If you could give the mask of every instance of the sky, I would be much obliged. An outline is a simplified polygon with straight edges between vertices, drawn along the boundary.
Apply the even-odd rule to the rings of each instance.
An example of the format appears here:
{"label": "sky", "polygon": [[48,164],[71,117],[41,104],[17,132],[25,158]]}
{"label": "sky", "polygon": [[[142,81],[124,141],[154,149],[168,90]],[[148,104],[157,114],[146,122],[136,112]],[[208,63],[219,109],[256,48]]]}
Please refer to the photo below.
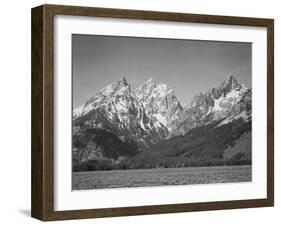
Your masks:
{"label": "sky", "polygon": [[251,89],[251,43],[225,42],[205,41],[150,38],[106,36],[105,36],[72,34],[72,65],[73,87],[73,107],[75,108],[80,106],[106,86],[115,82],[125,77],[133,89],[144,83],[149,77],[154,78],[156,83],[163,82],[173,89],[176,96],[183,106],[186,106],[193,98],[197,94],[201,92],[205,93],[211,88],[218,87],[223,81],[227,75],[231,74],[239,81]]}

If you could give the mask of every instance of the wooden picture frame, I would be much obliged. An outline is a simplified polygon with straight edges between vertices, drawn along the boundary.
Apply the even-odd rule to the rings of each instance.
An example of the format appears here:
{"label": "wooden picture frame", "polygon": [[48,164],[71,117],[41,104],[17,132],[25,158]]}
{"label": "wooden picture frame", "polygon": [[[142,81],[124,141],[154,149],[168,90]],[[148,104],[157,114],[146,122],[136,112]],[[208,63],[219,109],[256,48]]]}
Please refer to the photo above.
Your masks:
{"label": "wooden picture frame", "polygon": [[[32,217],[45,221],[90,218],[125,216],[149,214],[157,214],[181,212],[244,208],[274,206],[274,19],[269,19],[238,17],[175,13],[102,8],[82,7],[73,6],[51,5],[43,5],[32,9],[32,118],[32,188],[31,213]],[[54,95],[54,15],[62,15],[118,18],[147,20],[201,23],[211,24],[249,26],[262,27],[267,28],[267,198],[243,200],[191,203],[185,203],[162,205],[113,208],[86,209],[82,209],[63,211],[54,211],[54,147],[53,133],[54,125]]]}

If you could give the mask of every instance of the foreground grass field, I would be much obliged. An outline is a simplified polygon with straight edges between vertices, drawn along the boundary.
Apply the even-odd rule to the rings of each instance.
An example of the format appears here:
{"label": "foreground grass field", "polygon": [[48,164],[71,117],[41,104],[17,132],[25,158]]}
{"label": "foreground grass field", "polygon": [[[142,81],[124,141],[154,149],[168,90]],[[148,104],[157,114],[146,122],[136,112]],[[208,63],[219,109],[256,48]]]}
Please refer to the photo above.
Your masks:
{"label": "foreground grass field", "polygon": [[207,167],[170,168],[146,169],[120,170],[104,171],[80,172],[73,172],[72,177],[72,190],[95,189],[110,188],[133,187],[158,186],[173,185],[201,184],[214,183],[248,182],[252,180],[252,170],[251,166],[247,166],[229,166]]}

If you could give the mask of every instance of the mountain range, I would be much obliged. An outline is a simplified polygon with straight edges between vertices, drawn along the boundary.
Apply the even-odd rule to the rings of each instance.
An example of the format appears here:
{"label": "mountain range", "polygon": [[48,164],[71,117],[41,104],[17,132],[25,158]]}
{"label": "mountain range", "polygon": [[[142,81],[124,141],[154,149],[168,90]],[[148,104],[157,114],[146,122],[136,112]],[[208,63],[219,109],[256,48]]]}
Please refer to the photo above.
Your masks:
{"label": "mountain range", "polygon": [[[228,75],[222,83],[216,88],[212,88],[205,93],[198,93],[187,106],[182,106],[171,87],[164,83],[157,83],[151,78],[134,90],[125,78],[105,87],[81,106],[73,110],[73,162],[74,170],[97,170],[123,168],[148,168],[162,166],[168,167],[189,164],[225,164],[226,160],[231,162],[235,161],[248,163],[251,159],[249,154],[235,149],[236,142],[241,146],[246,145],[250,150],[251,141],[250,137],[251,127],[251,89],[236,80],[233,75]],[[223,153],[228,149],[228,154]],[[237,153],[239,158],[237,161]]]}

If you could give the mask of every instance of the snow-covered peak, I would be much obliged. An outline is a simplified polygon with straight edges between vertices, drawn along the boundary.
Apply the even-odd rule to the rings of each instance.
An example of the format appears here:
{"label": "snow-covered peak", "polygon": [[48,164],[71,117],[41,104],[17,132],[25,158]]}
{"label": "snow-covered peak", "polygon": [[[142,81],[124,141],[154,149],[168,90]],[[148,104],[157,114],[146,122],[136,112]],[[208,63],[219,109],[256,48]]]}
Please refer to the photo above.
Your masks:
{"label": "snow-covered peak", "polygon": [[248,103],[252,102],[251,101],[251,91],[243,84],[237,81],[235,77],[230,74],[225,79],[218,88],[213,88],[204,94],[200,93],[194,97],[190,104],[187,105],[184,109],[183,119],[184,123],[183,123],[182,127],[185,132],[197,126],[203,125],[212,121],[219,120],[226,117],[231,117],[228,115],[234,115],[234,109],[236,109],[235,114],[236,116],[243,111],[246,107],[250,108]]}
{"label": "snow-covered peak", "polygon": [[152,97],[153,100],[155,100],[155,98],[161,98],[170,94],[173,94],[173,91],[167,84],[163,83],[156,84],[153,78],[149,78],[146,82],[141,85],[135,90],[135,94],[138,101],[144,104],[144,106],[146,106],[149,100],[150,103]]}
{"label": "snow-covered peak", "polygon": [[163,83],[156,84],[153,78],[149,78],[146,82],[139,86],[135,91],[136,97],[141,101],[142,101],[152,95],[155,97],[158,96],[162,96],[166,95],[171,92],[173,92],[173,91],[167,84]]}
{"label": "snow-covered peak", "polygon": [[150,95],[155,98],[165,97],[166,96],[170,95],[174,95],[172,88],[170,88],[167,84],[161,83],[160,83],[155,86],[155,87],[152,91]]}
{"label": "snow-covered peak", "polygon": [[164,83],[160,83],[156,84],[153,78],[149,78],[148,80],[135,90],[135,94],[137,101],[143,105],[145,109],[146,114],[150,117],[155,118],[159,122],[170,130],[173,125],[175,125],[175,120],[178,120],[180,113],[181,115],[182,107],[177,99],[171,87]]}
{"label": "snow-covered peak", "polygon": [[135,93],[138,98],[138,99],[142,99],[147,96],[150,95],[150,94],[155,87],[156,87],[156,85],[153,78],[150,78],[146,81],[135,90]]}
{"label": "snow-covered peak", "polygon": [[233,90],[238,88],[242,88],[242,84],[239,82],[237,80],[232,74],[229,74],[226,78],[221,84],[219,87],[219,88],[222,92],[226,94],[227,93],[231,92]]}
{"label": "snow-covered peak", "polygon": [[124,77],[112,84],[108,85],[102,89],[95,95],[85,102],[85,104],[73,110],[73,114],[74,118],[87,114],[88,112],[101,106],[104,105],[108,104],[111,100],[120,96],[126,95],[130,95],[131,94],[131,90],[130,85],[127,81]]}
{"label": "snow-covered peak", "polygon": [[161,90],[171,90],[171,89],[167,84],[163,83],[159,83],[156,87],[156,89]]}
{"label": "snow-covered peak", "polygon": [[109,96],[114,95],[117,93],[120,93],[120,90],[123,90],[130,89],[130,86],[126,79],[127,78],[121,78],[121,79],[114,83],[107,86],[102,89],[93,97],[89,99],[86,103],[87,104],[91,102],[96,99],[96,97],[100,96],[101,95],[109,97]]}
{"label": "snow-covered peak", "polygon": [[115,88],[113,84],[109,85],[105,87],[101,90],[100,91],[98,95],[100,94],[107,95],[111,95],[115,90]]}
{"label": "snow-covered peak", "polygon": [[154,83],[155,83],[154,78],[150,77],[145,81],[145,84]]}
{"label": "snow-covered peak", "polygon": [[191,102],[187,107],[201,105],[206,105],[206,109],[207,107],[217,105],[213,103],[218,101],[221,100],[229,100],[233,101],[234,100],[239,101],[248,89],[245,85],[237,81],[235,77],[231,74],[230,73],[220,85],[218,88],[213,88],[204,94],[201,92],[195,96]]}

